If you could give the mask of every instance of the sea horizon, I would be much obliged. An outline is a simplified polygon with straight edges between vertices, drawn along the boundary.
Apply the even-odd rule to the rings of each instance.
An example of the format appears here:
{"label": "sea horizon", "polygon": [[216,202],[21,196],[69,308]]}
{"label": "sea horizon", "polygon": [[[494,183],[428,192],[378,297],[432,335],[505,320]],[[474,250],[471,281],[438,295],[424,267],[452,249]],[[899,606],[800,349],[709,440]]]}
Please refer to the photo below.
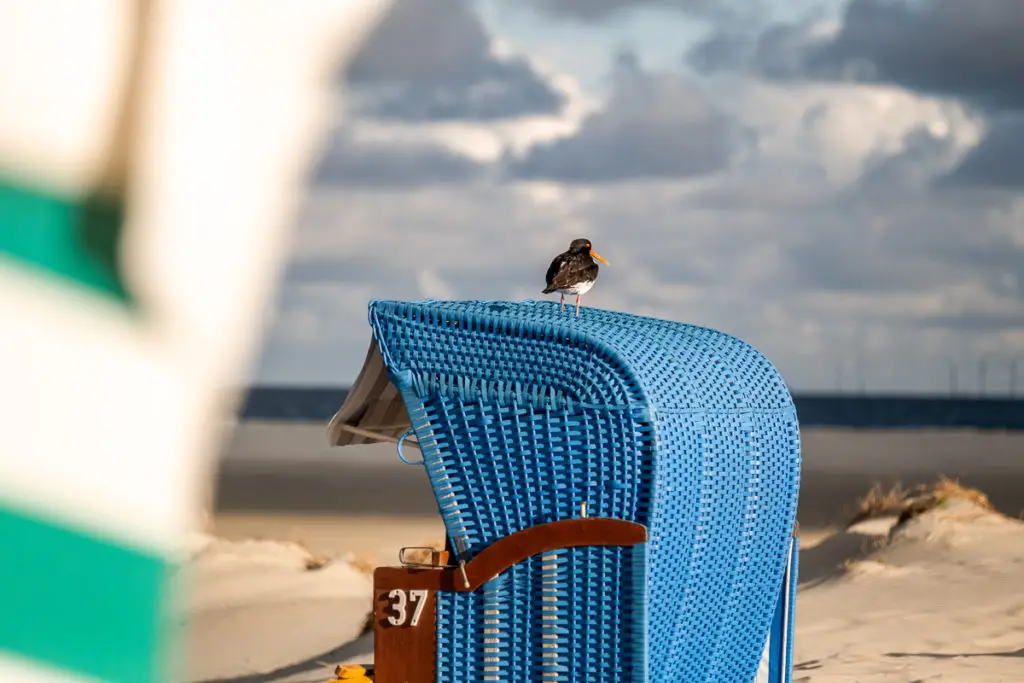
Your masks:
{"label": "sea horizon", "polygon": [[[792,395],[801,427],[894,428],[962,428],[1024,431],[1024,397],[1008,395],[988,394],[863,391],[794,391]],[[328,421],[342,404],[351,386],[255,384],[244,389],[244,396],[237,415],[238,420]]]}

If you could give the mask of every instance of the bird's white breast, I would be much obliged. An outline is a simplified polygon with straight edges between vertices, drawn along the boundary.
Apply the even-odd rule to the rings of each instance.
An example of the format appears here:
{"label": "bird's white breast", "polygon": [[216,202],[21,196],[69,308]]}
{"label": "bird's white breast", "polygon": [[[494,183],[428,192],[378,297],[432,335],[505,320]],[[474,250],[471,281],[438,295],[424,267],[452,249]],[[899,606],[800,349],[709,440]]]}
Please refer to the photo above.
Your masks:
{"label": "bird's white breast", "polygon": [[594,280],[589,280],[587,281],[583,281],[566,288],[559,289],[558,292],[561,294],[582,295],[586,293],[594,286]]}

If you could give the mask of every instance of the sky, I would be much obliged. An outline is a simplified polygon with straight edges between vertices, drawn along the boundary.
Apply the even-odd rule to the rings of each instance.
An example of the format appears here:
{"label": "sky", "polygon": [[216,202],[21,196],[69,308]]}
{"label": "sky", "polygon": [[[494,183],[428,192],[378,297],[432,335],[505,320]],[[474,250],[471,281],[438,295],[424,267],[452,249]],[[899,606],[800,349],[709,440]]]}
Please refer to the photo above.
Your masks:
{"label": "sky", "polygon": [[398,0],[346,69],[337,75],[339,115],[313,171],[278,296],[273,303],[253,382],[280,385],[346,385],[356,377],[370,339],[365,307],[371,298],[540,299],[547,265],[575,237],[587,237],[609,262],[583,304],[711,327],[736,335],[763,351],[794,391],[844,391],[1008,393],[1018,357],[1017,391],[1024,396],[1024,80],[1024,2],[1014,0]]}

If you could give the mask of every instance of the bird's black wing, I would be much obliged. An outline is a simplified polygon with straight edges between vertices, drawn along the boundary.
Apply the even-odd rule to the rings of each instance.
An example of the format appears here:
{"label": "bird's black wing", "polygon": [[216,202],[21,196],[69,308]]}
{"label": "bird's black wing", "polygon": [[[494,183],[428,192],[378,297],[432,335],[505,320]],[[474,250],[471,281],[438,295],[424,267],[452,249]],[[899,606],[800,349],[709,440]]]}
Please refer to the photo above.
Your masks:
{"label": "bird's black wing", "polygon": [[598,272],[598,266],[592,259],[571,254],[562,254],[554,260],[549,268],[547,275],[548,288],[542,293],[549,293],[561,289],[566,289],[582,282],[595,280]]}
{"label": "bird's black wing", "polygon": [[563,270],[566,263],[569,259],[567,253],[562,253],[555,257],[549,266],[545,277],[547,288],[543,293],[548,293],[557,289],[555,281],[559,273]]}

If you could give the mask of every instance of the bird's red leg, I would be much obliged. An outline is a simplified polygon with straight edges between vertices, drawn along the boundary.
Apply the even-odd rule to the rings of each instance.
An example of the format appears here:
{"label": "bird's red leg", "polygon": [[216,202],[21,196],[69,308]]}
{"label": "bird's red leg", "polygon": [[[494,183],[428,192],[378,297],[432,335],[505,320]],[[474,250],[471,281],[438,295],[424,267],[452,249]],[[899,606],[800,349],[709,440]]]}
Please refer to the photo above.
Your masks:
{"label": "bird's red leg", "polygon": [[561,312],[564,313],[564,293],[562,293],[561,296]]}
{"label": "bird's red leg", "polygon": [[581,295],[577,294],[576,301],[576,317],[579,317],[579,312]]}

